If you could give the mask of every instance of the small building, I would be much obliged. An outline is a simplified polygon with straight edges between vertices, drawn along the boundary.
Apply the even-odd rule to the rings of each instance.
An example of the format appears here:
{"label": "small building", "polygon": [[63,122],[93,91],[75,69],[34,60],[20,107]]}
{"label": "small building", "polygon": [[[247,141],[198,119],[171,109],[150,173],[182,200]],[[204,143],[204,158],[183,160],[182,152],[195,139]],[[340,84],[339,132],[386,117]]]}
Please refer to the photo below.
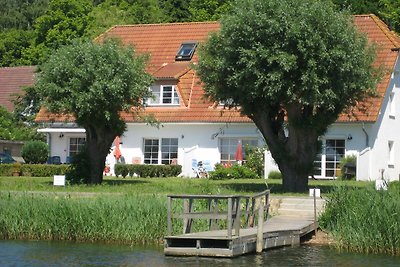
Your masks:
{"label": "small building", "polygon": [[[220,26],[217,22],[196,22],[194,23],[177,23],[115,26],[97,38],[117,37],[125,44],[133,44],[137,52],[151,55],[146,70],[156,79],[151,89],[155,98],[147,100],[144,114],[154,114],[161,124],[158,128],[142,123],[134,113],[120,114],[127,123],[127,130],[121,138],[121,151],[127,163],[158,164],[179,164],[183,166],[183,176],[193,176],[192,166],[199,161],[203,161],[208,169],[212,169],[216,163],[235,163],[235,152],[239,142],[243,145],[261,146],[265,143],[262,136],[252,121],[248,118],[240,115],[239,110],[227,110],[220,104],[209,101],[205,96],[201,83],[192,66],[197,62],[196,47],[213,32],[218,31]],[[339,175],[341,158],[352,154],[357,156],[357,180],[375,180],[383,174],[385,178],[392,180],[400,179],[400,137],[397,133],[400,129],[399,97],[400,80],[399,76],[400,66],[398,62],[400,40],[376,15],[360,15],[354,17],[355,24],[360,31],[365,33],[371,42],[376,42],[378,50],[376,64],[384,66],[387,71],[377,88],[378,97],[369,99],[353,108],[349,113],[341,115],[322,138],[323,148],[315,162],[315,178],[334,178]],[[39,131],[46,133],[52,156],[60,156],[63,162],[75,155],[84,144],[85,134],[84,129],[77,127],[72,117],[68,117],[50,114],[43,108],[35,119],[46,126]],[[115,161],[111,152],[106,161],[112,168]],[[273,169],[277,167],[268,163],[268,168]]]}

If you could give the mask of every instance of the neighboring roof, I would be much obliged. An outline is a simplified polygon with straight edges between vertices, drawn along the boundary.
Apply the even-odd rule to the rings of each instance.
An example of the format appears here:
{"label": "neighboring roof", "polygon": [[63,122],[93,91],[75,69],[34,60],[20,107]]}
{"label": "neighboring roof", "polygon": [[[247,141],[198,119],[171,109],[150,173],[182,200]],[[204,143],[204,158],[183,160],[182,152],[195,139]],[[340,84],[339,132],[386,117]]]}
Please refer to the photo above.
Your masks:
{"label": "neighboring roof", "polygon": [[23,87],[32,86],[34,83],[34,75],[36,68],[35,66],[23,66],[21,67],[10,67],[0,68],[0,105],[4,106],[9,112],[13,111],[14,107],[13,102],[12,104],[11,99],[15,99],[15,95],[23,93],[22,89]]}
{"label": "neighboring roof", "polygon": [[[193,41],[202,42],[206,40],[210,33],[218,31],[220,27],[219,22],[196,22],[190,23],[153,24],[114,26],[96,39],[100,41],[107,37],[118,37],[125,44],[133,44],[138,53],[150,55],[146,70],[160,82],[167,82],[171,84],[171,80],[176,81],[176,85],[180,95],[180,106],[149,106],[140,115],[153,114],[161,122],[250,122],[249,118],[240,115],[239,110],[226,110],[206,100],[199,78],[190,65],[198,61],[197,53],[195,52],[191,61],[175,62],[175,56],[183,42]],[[375,63],[392,71],[397,59],[400,40],[398,36],[389,30],[387,26],[375,15],[356,15],[353,20],[359,30],[365,33],[370,40],[377,43],[378,55]],[[376,121],[390,78],[390,72],[383,77],[377,88],[378,97],[368,99],[346,114],[341,115],[338,122],[353,122],[357,121],[370,122]],[[43,108],[35,120],[41,122],[58,121],[72,121],[72,117],[50,115]],[[135,122],[140,121],[137,114],[124,112],[120,115],[128,122]]]}

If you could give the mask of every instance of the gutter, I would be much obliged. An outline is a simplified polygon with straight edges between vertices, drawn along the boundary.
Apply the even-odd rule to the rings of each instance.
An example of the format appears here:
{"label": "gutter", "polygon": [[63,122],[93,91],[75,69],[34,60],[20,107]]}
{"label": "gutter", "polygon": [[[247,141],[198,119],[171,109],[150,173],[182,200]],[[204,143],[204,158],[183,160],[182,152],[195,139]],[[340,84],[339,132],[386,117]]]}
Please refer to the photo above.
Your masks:
{"label": "gutter", "polygon": [[362,129],[366,137],[366,147],[369,147],[369,136],[365,128],[365,124],[363,122],[362,125]]}

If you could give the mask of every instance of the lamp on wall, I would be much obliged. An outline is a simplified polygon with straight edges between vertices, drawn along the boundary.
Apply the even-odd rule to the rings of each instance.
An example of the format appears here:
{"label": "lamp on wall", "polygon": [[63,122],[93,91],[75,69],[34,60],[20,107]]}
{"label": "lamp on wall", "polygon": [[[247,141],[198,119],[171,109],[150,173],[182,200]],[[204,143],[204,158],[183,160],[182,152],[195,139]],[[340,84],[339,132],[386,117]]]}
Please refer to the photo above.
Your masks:
{"label": "lamp on wall", "polygon": [[64,136],[64,134],[62,133],[60,133],[59,138],[63,138]]}
{"label": "lamp on wall", "polygon": [[352,136],[353,135],[349,134],[348,133],[347,140],[352,140]]}

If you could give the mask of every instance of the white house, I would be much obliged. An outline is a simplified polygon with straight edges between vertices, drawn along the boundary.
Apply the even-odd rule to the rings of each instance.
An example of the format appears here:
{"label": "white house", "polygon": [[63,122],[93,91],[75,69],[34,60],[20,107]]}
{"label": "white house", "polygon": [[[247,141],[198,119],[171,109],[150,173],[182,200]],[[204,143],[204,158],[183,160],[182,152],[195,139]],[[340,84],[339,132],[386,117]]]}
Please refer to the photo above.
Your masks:
{"label": "white house", "polygon": [[[196,47],[212,32],[220,30],[217,22],[200,22],[198,23],[180,23],[115,26],[99,37],[99,41],[106,37],[119,37],[124,44],[134,44],[137,52],[151,55],[146,70],[155,77],[156,81],[151,88],[155,98],[148,101],[144,114],[154,114],[161,124],[159,128],[142,123],[134,113],[125,113],[121,115],[127,123],[127,130],[121,138],[121,150],[126,163],[165,164],[177,163],[183,166],[183,175],[192,176],[192,163],[202,160],[211,169],[215,163],[235,162],[235,152],[238,144],[263,145],[265,141],[251,120],[243,116],[236,110],[227,110],[205,98],[200,81],[192,67],[197,61]],[[344,114],[330,127],[325,136],[321,136],[323,148],[315,163],[315,178],[333,178],[338,175],[340,160],[343,156],[353,154],[357,156],[357,180],[375,180],[383,174],[384,178],[398,181],[400,174],[400,91],[399,64],[398,59],[400,40],[380,19],[373,15],[360,15],[354,17],[355,25],[366,34],[370,41],[377,43],[378,53],[376,64],[384,66],[387,72],[377,88],[379,97],[369,99],[353,108],[349,114]],[[43,123],[44,128],[39,131],[46,133],[52,156],[59,156],[62,162],[68,161],[69,157],[75,155],[84,144],[85,134],[83,129],[76,126],[72,118],[48,113],[42,108],[35,121]],[[112,168],[115,162],[112,152],[106,159]],[[267,168],[272,169],[277,167],[267,163]]]}

